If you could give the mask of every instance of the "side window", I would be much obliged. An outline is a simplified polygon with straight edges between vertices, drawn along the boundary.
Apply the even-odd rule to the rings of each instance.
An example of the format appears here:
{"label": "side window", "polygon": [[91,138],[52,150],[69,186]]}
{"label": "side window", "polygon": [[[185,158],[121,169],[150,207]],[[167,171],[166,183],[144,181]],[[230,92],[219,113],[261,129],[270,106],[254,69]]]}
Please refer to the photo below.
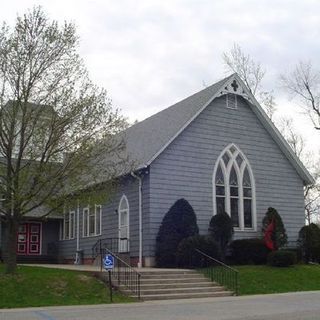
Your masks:
{"label": "side window", "polygon": [[89,209],[88,207],[83,209],[83,237],[87,237],[89,233],[88,229],[89,213]]}
{"label": "side window", "polygon": [[100,235],[101,234],[102,224],[102,206],[100,205],[96,205],[89,207],[89,206],[83,209],[83,237],[87,237]]}

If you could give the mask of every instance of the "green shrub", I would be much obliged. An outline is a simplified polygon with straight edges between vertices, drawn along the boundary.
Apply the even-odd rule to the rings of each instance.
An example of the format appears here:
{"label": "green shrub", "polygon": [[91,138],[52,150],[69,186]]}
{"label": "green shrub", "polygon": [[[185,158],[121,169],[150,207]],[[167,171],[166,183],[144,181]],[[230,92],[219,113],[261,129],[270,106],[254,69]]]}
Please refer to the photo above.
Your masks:
{"label": "green shrub", "polygon": [[263,239],[254,238],[252,239],[245,239],[237,240],[233,241],[230,245],[231,254],[230,259],[233,264],[255,264],[257,265],[262,264],[266,264],[267,260],[267,257],[270,252],[270,250],[266,247]]}
{"label": "green shrub", "polygon": [[279,249],[287,244],[287,236],[282,219],[277,210],[271,207],[269,207],[262,222],[262,231],[264,235],[268,227],[272,222],[273,221],[275,225],[274,230],[272,233],[271,238],[273,242],[275,250]]}
{"label": "green shrub", "polygon": [[209,226],[209,234],[217,243],[221,252],[222,258],[224,258],[226,251],[226,249],[228,244],[232,238],[234,230],[233,229],[232,221],[230,217],[227,213],[223,212],[224,213],[219,213],[213,216],[210,221]]}
{"label": "green shrub", "polygon": [[294,253],[296,257],[297,261],[296,259],[297,263],[298,263],[302,262],[303,258],[302,252],[301,248],[297,247],[298,248],[287,248],[284,250],[289,251],[290,251]]}
{"label": "green shrub", "polygon": [[179,199],[169,210],[162,220],[156,240],[156,263],[158,267],[176,267],[176,254],[177,248],[182,239],[195,235],[199,233],[196,216],[192,207],[185,199]]}
{"label": "green shrub", "polygon": [[177,248],[177,252],[176,256],[177,260],[177,265],[180,267],[202,267],[204,262],[202,255],[195,250],[197,249],[214,258],[219,259],[219,251],[218,244],[214,240],[214,239],[208,236],[200,235],[196,235],[182,240]]}
{"label": "green shrub", "polygon": [[274,251],[268,254],[268,265],[278,267],[287,267],[295,264],[296,262],[296,256],[294,252],[285,250],[277,250],[279,251]]}
{"label": "green shrub", "polygon": [[301,249],[303,256],[304,261],[307,262],[311,261],[320,262],[320,229],[316,224],[312,223],[310,225],[302,227],[299,232],[298,244]]}

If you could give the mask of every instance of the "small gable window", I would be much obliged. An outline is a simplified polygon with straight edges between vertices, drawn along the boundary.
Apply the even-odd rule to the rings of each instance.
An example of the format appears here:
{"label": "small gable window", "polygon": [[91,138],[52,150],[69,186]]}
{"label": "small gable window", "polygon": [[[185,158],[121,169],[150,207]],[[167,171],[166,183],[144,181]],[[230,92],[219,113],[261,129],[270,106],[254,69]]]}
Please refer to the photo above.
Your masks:
{"label": "small gable window", "polygon": [[235,94],[230,93],[226,94],[226,104],[227,108],[232,109],[237,109],[237,95]]}
{"label": "small gable window", "polygon": [[255,191],[252,171],[248,161],[244,155],[236,145],[231,144],[221,153],[216,163],[213,176],[214,185],[213,189],[214,207],[214,215],[225,211],[229,214],[232,220],[234,228],[237,230],[242,230],[255,229],[256,222],[255,211]]}

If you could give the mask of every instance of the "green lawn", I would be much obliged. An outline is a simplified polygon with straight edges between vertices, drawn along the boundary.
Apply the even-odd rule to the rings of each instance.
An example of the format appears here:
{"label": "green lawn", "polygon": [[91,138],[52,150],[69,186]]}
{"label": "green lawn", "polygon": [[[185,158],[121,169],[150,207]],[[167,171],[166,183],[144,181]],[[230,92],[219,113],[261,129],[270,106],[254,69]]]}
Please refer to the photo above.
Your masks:
{"label": "green lawn", "polygon": [[301,291],[320,290],[320,266],[310,265],[296,265],[296,266],[284,268],[280,268],[265,266],[238,266],[234,267],[239,271],[239,294],[242,295],[258,294],[277,293]]}
{"label": "green lawn", "polygon": [[[0,308],[32,307],[41,306],[68,305],[93,304],[109,303],[110,299],[106,285],[102,282],[94,277],[89,273],[65,270],[57,269],[50,269],[38,267],[19,266],[17,275],[8,275],[4,274],[4,266],[0,264]],[[129,302],[134,300],[115,292],[113,299],[114,302]]]}

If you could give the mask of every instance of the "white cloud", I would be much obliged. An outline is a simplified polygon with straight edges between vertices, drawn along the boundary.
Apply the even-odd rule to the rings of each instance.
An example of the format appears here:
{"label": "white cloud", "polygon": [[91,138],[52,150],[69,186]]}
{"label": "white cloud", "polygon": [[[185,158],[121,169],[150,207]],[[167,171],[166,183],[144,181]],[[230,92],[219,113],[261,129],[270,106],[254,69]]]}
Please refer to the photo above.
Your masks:
{"label": "white cloud", "polygon": [[[17,12],[23,13],[34,5],[41,5],[52,19],[75,21],[81,40],[81,54],[85,60],[93,80],[108,90],[116,106],[122,108],[123,112],[132,119],[142,119],[163,108],[203,88],[203,81],[208,84],[212,83],[225,75],[221,57],[223,52],[229,50],[234,42],[238,42],[246,52],[263,64],[267,71],[265,84],[268,89],[275,88],[282,106],[285,97],[278,87],[277,75],[293,65],[300,59],[311,59],[320,70],[320,63],[318,57],[320,50],[320,2],[316,0],[297,1],[293,0],[236,0],[213,1],[209,0],[123,0],[119,1],[109,0],[57,0],[53,1],[11,0],[0,10],[0,20],[5,20],[12,24]],[[301,119],[298,113],[295,119]]]}

